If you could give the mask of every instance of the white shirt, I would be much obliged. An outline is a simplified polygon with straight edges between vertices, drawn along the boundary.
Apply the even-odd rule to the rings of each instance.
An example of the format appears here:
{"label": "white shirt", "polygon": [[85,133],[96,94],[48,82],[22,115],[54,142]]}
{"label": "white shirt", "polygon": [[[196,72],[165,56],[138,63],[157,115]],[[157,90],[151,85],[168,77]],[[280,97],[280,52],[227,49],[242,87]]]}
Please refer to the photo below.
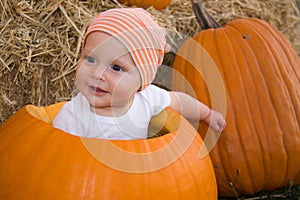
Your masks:
{"label": "white shirt", "polygon": [[148,127],[151,117],[156,115],[168,106],[170,105],[170,97],[167,91],[153,85],[149,85],[147,88],[135,94],[133,102],[128,112],[121,116],[117,117],[100,116],[90,111],[90,106],[86,98],[80,93],[64,105],[53,121],[53,127],[57,128],[74,135],[84,137],[94,138],[115,139],[122,140],[143,138],[147,138]]}

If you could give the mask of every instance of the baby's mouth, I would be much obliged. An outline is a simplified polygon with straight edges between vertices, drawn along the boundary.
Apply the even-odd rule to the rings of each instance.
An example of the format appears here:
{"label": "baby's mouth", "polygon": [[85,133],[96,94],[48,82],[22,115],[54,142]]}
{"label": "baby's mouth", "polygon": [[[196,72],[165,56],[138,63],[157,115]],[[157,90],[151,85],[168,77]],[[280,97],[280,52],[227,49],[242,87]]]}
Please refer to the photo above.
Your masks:
{"label": "baby's mouth", "polygon": [[107,93],[109,92],[98,87],[90,86],[90,89],[97,94],[102,94]]}

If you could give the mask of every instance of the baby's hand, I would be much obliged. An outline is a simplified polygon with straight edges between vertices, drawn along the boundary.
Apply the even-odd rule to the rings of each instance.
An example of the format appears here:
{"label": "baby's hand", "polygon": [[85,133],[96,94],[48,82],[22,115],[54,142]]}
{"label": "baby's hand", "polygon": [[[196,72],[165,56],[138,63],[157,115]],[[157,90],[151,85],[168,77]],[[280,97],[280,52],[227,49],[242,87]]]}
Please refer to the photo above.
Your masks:
{"label": "baby's hand", "polygon": [[220,112],[213,110],[212,109],[208,116],[204,119],[204,122],[208,124],[214,131],[222,132],[225,128],[226,127],[226,123],[224,118],[222,114]]}

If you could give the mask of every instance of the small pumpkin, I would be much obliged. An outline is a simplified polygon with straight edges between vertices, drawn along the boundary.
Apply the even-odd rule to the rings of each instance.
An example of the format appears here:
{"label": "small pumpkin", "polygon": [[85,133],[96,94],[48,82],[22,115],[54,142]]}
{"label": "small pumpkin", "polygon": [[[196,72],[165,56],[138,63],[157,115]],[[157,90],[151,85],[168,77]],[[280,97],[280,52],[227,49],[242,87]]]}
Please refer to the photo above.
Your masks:
{"label": "small pumpkin", "polygon": [[[211,95],[217,98],[221,90],[214,85],[215,80],[205,72],[212,70],[213,65],[205,61],[205,52],[212,59],[219,72],[223,82],[226,93],[226,97],[224,101],[226,105],[226,115],[227,127],[220,137],[216,145],[210,153],[216,174],[219,196],[234,197],[245,194],[252,194],[262,190],[270,190],[290,185],[300,185],[300,60],[293,48],[282,33],[266,22],[255,18],[238,19],[228,22],[223,28],[215,22],[200,3],[194,3],[195,13],[203,29],[194,38],[183,43],[179,51],[182,56],[176,56],[173,67],[186,78],[199,99],[208,104],[212,103]],[[172,76],[172,90],[188,91],[188,85],[177,77]],[[198,132],[205,138],[206,127],[201,124]],[[185,55],[195,60],[193,66],[188,59],[184,59]],[[200,75],[195,67],[203,69],[204,73]],[[194,48],[193,41],[203,48]],[[214,88],[213,93],[209,93],[208,87]]]}
{"label": "small pumpkin", "polygon": [[[28,105],[22,108],[6,121],[0,128],[0,199],[70,199],[74,200],[79,199],[180,199],[184,198],[191,199],[217,199],[217,188],[212,164],[209,156],[199,160],[198,155],[202,140],[193,127],[178,114],[168,108],[160,115],[152,121],[153,126],[152,130],[157,130],[160,124],[165,124],[164,131],[169,129],[169,133],[160,137],[150,139],[130,140],[110,140],[81,138],[66,133],[51,126],[51,122],[64,103],[60,103],[45,107],[39,107]],[[161,162],[166,162],[165,166],[159,166]],[[187,148],[182,149],[183,145]]]}
{"label": "small pumpkin", "polygon": [[123,4],[127,3],[132,6],[135,6],[145,8],[149,8],[147,7],[153,6],[155,9],[160,10],[166,8],[171,2],[171,0],[118,0],[119,2]]}

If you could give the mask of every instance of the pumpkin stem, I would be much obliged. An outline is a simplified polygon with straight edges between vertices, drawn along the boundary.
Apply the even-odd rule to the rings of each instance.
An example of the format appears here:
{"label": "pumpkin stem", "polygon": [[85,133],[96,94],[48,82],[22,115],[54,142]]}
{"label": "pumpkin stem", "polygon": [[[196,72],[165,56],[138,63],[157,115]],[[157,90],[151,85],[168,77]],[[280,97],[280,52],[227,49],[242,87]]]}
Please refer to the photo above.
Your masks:
{"label": "pumpkin stem", "polygon": [[221,26],[216,20],[212,18],[203,5],[199,2],[192,1],[193,3],[193,8],[196,18],[200,25],[202,29],[216,28],[220,28]]}

